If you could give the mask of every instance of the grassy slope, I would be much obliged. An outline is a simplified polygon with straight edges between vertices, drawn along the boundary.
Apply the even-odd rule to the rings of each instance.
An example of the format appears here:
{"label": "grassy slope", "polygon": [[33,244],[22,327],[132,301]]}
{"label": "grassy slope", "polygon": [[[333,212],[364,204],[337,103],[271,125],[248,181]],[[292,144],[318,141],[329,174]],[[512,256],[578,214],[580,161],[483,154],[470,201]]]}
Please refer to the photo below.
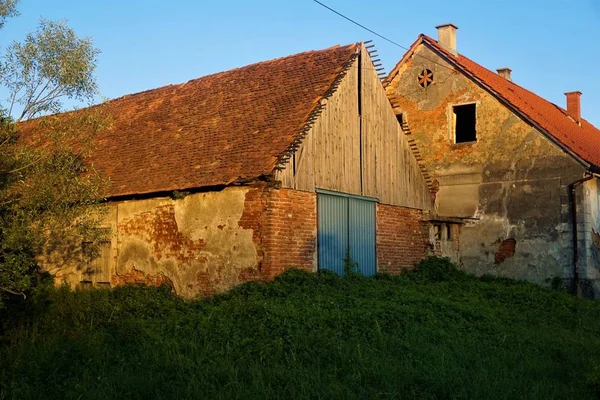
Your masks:
{"label": "grassy slope", "polygon": [[52,291],[25,311],[31,316],[27,324],[4,318],[5,332],[0,339],[0,398],[43,398],[90,399],[113,398],[324,398],[436,398],[514,399],[519,398],[595,398],[600,368],[600,304],[577,299],[530,284],[496,279],[477,279],[457,273],[429,273],[425,266],[422,272],[394,278],[340,278],[327,274],[306,274],[294,271],[269,284],[246,284],[226,294],[204,301],[184,302],[162,289],[121,288],[111,291]]}

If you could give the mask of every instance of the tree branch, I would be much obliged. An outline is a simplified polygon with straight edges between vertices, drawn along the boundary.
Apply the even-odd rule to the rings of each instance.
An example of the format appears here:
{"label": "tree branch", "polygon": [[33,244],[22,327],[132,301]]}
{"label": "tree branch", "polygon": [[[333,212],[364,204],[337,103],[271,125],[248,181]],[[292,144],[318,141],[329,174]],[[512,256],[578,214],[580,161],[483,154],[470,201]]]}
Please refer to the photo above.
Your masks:
{"label": "tree branch", "polygon": [[28,298],[27,297],[25,293],[21,292],[17,292],[7,288],[3,287],[0,286],[0,290],[5,292],[11,294],[19,296],[23,296],[24,299]]}
{"label": "tree branch", "polygon": [[49,157],[50,156],[44,156],[38,158],[32,162],[24,166],[11,170],[10,170],[6,173],[10,174],[13,174],[17,172],[19,172],[28,168]]}
{"label": "tree branch", "polygon": [[39,95],[43,94],[41,92],[31,105],[31,106],[24,110],[21,116],[18,121],[20,121],[27,113],[29,117],[33,116],[38,112],[44,110],[44,105],[49,103],[61,97],[63,95],[62,91],[65,89],[57,86],[51,90],[43,97],[39,100]]}
{"label": "tree branch", "polygon": [[10,141],[11,138],[9,134],[8,136],[5,140],[0,143],[0,147],[4,146],[6,144]]}
{"label": "tree branch", "polygon": [[[27,91],[29,92],[27,98],[24,104],[24,109],[26,109],[31,105],[35,103],[35,101],[32,102],[33,97],[35,96],[36,92],[38,89],[42,84],[43,80],[42,78],[37,78],[37,73],[33,73],[35,74],[37,79],[36,78],[37,83],[33,86],[36,86]],[[44,87],[41,91],[40,94],[45,90],[50,83],[51,81],[49,78]],[[24,110],[23,115],[25,112]]]}
{"label": "tree branch", "polygon": [[16,97],[18,93],[21,89],[18,89],[12,93],[11,99],[11,103],[9,108],[8,115],[10,116],[12,115],[12,111],[16,100]]}
{"label": "tree branch", "polygon": [[[32,91],[28,97],[23,111],[17,122],[21,121],[21,120],[31,109],[35,109],[35,106],[39,108],[40,104],[43,104],[43,98],[40,102],[40,97],[52,82],[52,79],[48,78],[47,82],[37,95],[32,101],[32,99],[36,93],[37,90],[41,84],[42,80],[39,80],[39,82]],[[55,88],[48,93],[51,94],[57,88]]]}

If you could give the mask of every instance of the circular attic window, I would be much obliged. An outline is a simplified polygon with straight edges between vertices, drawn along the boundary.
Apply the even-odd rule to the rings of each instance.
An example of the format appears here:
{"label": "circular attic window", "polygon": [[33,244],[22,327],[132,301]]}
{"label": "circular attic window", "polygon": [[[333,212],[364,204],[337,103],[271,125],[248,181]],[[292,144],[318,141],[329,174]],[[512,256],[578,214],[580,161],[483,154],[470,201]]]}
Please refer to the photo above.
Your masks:
{"label": "circular attic window", "polygon": [[428,69],[424,69],[419,75],[418,78],[418,82],[421,87],[425,88],[432,84],[433,82],[433,75],[432,71]]}

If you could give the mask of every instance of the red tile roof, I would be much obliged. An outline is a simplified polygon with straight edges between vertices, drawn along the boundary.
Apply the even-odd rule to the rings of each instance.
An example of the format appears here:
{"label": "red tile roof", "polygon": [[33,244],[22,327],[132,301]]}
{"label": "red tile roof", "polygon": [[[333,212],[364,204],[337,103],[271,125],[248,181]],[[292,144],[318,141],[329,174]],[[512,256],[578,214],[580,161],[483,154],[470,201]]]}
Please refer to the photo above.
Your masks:
{"label": "red tile roof", "polygon": [[[278,162],[301,134],[309,116],[340,75],[347,69],[358,48],[356,44],[297,54],[199,78],[182,84],[172,85],[122,97],[108,102],[106,107],[112,118],[112,128],[99,133],[97,145],[90,162],[111,181],[108,197],[169,191],[230,184],[235,181],[258,178],[272,173]],[[41,118],[23,123],[21,127],[25,130]]]}
{"label": "red tile roof", "polygon": [[503,100],[517,112],[552,138],[567,150],[584,161],[596,167],[600,167],[600,130],[582,118],[580,125],[567,115],[566,110],[544,99],[532,92],[502,77],[498,74],[487,69],[461,54],[454,55],[441,46],[437,41],[426,35],[420,35],[418,39],[411,47],[405,56],[390,73],[385,82],[390,82],[397,73],[401,64],[416,48],[419,44],[423,43],[439,54],[450,63],[469,76],[493,94]]}

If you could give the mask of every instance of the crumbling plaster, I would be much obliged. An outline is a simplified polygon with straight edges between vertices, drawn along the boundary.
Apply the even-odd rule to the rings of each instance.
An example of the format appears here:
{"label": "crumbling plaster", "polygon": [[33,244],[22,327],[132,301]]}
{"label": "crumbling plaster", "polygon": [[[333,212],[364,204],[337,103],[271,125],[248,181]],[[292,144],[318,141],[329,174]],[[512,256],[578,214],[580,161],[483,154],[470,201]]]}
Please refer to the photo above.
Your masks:
{"label": "crumbling plaster", "polygon": [[115,271],[116,279],[134,269],[142,272],[147,276],[163,275],[169,280],[177,293],[185,297],[192,297],[200,293],[205,294],[226,289],[239,281],[238,277],[242,271],[255,268],[257,264],[257,251],[253,239],[253,231],[242,227],[238,224],[244,211],[245,195],[249,189],[231,188],[218,192],[210,192],[193,194],[177,200],[165,198],[131,201],[116,204],[117,210],[116,229],[118,233],[118,254]]}
{"label": "crumbling plaster", "polygon": [[[402,65],[398,74],[387,87],[388,94],[396,97],[396,113],[402,113],[411,130],[423,160],[433,178],[440,182],[435,204],[440,215],[467,217],[466,223],[461,230],[460,259],[465,268],[477,274],[494,274],[532,280],[541,283],[549,283],[553,277],[570,278],[573,270],[567,185],[583,176],[584,168],[484,89],[455,69],[424,45],[420,45],[413,56]],[[452,129],[452,105],[475,103],[477,142],[455,144]],[[425,89],[418,85],[417,76],[424,68],[434,72],[434,83]],[[507,239],[515,239],[515,254],[499,257],[495,256]]]}
{"label": "crumbling plaster", "polygon": [[[233,187],[218,191],[191,194],[181,199],[166,197],[121,201],[108,203],[104,226],[110,229],[110,271],[106,271],[112,286],[129,283],[138,284],[169,284],[177,294],[187,298],[223,291],[242,281],[258,279],[260,258],[253,227],[244,224],[260,226],[260,222],[248,217],[246,222],[243,217],[247,192],[259,190],[246,187]],[[80,257],[69,256],[68,262],[57,263],[55,259],[47,260],[48,269],[55,277],[55,282],[77,286],[84,278],[83,263]],[[74,246],[81,246],[79,240]]]}
{"label": "crumbling plaster", "polygon": [[578,241],[579,265],[582,282],[581,292],[584,296],[598,299],[600,296],[600,183],[598,178],[585,181],[579,194],[582,200],[578,205],[577,213],[581,222],[578,227]]}

